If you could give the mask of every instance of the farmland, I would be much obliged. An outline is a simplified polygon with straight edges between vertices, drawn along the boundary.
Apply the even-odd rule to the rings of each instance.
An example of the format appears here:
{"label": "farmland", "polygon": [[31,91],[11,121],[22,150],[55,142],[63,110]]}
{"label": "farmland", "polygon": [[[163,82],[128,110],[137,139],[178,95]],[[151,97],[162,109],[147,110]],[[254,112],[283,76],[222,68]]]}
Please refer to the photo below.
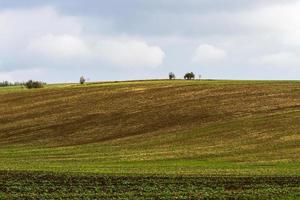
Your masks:
{"label": "farmland", "polygon": [[[73,188],[67,188],[62,182],[74,181],[78,184],[82,183],[82,188],[77,188],[75,194],[82,189],[88,193],[86,197],[92,198],[96,196],[108,197],[113,194],[120,193],[116,198],[139,198],[138,194],[153,195],[160,191],[162,197],[175,196],[185,198],[216,197],[240,196],[246,198],[255,195],[264,198],[289,195],[293,198],[299,197],[300,177],[300,81],[230,81],[214,80],[188,81],[178,80],[172,81],[154,80],[145,81],[90,83],[85,85],[69,84],[49,85],[42,89],[30,90],[18,87],[0,88],[0,197],[6,198],[29,194],[33,195],[39,191],[56,188],[59,193],[49,192],[44,198],[65,193]],[[95,187],[99,185],[111,189],[91,188],[90,183]],[[130,189],[128,193],[121,194],[124,188]]]}

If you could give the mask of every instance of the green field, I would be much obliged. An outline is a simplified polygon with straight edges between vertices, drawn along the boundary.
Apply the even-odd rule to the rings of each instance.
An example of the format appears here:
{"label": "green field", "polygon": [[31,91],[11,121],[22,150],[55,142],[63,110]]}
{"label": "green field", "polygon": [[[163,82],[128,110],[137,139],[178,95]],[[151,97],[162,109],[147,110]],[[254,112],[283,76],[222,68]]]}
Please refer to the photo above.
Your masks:
{"label": "green field", "polygon": [[[300,198],[300,90],[300,81],[232,81],[214,80],[180,81],[155,80],[145,81],[91,83],[82,86],[77,84],[65,84],[49,85],[42,89],[30,90],[19,87],[0,88],[0,168],[2,176],[12,181],[0,182],[0,187],[8,189],[0,189],[0,197],[7,198],[11,195],[17,195],[14,184],[23,185],[19,176],[26,176],[30,183],[35,183],[36,177],[57,176],[64,180],[69,180],[68,176],[84,180],[96,177],[109,180],[125,179],[133,190],[121,198],[142,197],[137,194],[152,194],[134,188],[138,178],[154,192],[174,181],[166,190],[160,190],[166,198],[173,195],[184,198],[193,197],[197,199],[205,196],[204,188],[212,198],[218,193],[219,197],[257,195],[266,198],[289,194],[291,198]],[[225,179],[234,184],[239,185],[237,193],[227,190]],[[241,180],[255,179],[246,190],[240,181],[235,181],[239,176]],[[181,177],[186,186],[177,192],[176,177]],[[44,185],[39,186],[21,186],[20,194],[27,192],[21,188],[31,187],[35,191],[43,190]],[[218,189],[211,186],[203,187],[207,181],[215,181],[220,180]],[[122,185],[114,184],[111,180],[108,184],[117,188],[113,193],[117,191],[122,192]],[[284,185],[275,185],[281,178],[291,181]],[[104,191],[90,193],[92,199],[94,195],[110,195]],[[273,177],[274,181],[261,183]],[[67,187],[63,186],[60,191],[67,191]],[[162,177],[169,180],[164,183]],[[28,189],[29,194],[35,193]]]}
{"label": "green field", "polygon": [[3,199],[284,199],[282,200],[299,198],[300,192],[299,183],[300,185],[300,179],[296,177],[214,177],[192,176],[118,176],[96,175],[53,174],[51,173],[44,174],[38,173],[2,172],[0,175],[0,198]]}

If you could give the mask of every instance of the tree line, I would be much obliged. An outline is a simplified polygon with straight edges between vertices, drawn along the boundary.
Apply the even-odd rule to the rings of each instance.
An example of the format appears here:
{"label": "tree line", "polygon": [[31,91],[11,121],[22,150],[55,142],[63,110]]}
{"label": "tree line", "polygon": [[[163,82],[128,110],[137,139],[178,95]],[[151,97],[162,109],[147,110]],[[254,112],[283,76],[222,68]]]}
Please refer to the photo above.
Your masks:
{"label": "tree line", "polygon": [[21,86],[25,85],[25,82],[15,82],[3,81],[1,82],[0,83],[0,87],[17,86]]}
{"label": "tree line", "polygon": [[0,87],[16,86],[20,86],[25,87],[29,89],[38,88],[42,88],[45,84],[46,86],[46,83],[41,81],[28,80],[27,82],[14,82],[4,81],[0,82]]}

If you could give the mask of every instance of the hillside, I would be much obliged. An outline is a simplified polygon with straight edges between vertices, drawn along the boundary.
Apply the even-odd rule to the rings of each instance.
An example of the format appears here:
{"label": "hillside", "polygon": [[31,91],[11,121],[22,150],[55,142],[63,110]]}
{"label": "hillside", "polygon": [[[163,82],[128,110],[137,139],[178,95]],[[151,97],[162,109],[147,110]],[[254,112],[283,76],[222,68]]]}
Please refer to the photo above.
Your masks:
{"label": "hillside", "polygon": [[215,174],[300,175],[300,82],[291,81],[164,81],[146,81],[107,83],[95,83],[82,86],[74,84],[50,85],[43,89],[31,90],[16,88],[0,88],[0,169],[5,170],[35,170],[61,172],[65,171],[74,172],[123,173]]}

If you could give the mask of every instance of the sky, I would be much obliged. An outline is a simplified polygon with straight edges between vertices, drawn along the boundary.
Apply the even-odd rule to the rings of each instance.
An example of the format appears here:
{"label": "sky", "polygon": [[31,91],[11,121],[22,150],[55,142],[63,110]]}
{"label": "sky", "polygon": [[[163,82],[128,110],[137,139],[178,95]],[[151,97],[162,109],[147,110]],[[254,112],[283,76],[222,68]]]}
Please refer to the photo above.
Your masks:
{"label": "sky", "polygon": [[168,78],[169,72],[174,72],[177,78],[182,78],[186,72],[191,71],[205,79],[261,79],[300,80],[300,0],[168,0],[29,0],[0,0],[0,81],[5,80],[12,81],[41,80],[49,83],[64,82],[78,82],[81,75],[93,81]]}

